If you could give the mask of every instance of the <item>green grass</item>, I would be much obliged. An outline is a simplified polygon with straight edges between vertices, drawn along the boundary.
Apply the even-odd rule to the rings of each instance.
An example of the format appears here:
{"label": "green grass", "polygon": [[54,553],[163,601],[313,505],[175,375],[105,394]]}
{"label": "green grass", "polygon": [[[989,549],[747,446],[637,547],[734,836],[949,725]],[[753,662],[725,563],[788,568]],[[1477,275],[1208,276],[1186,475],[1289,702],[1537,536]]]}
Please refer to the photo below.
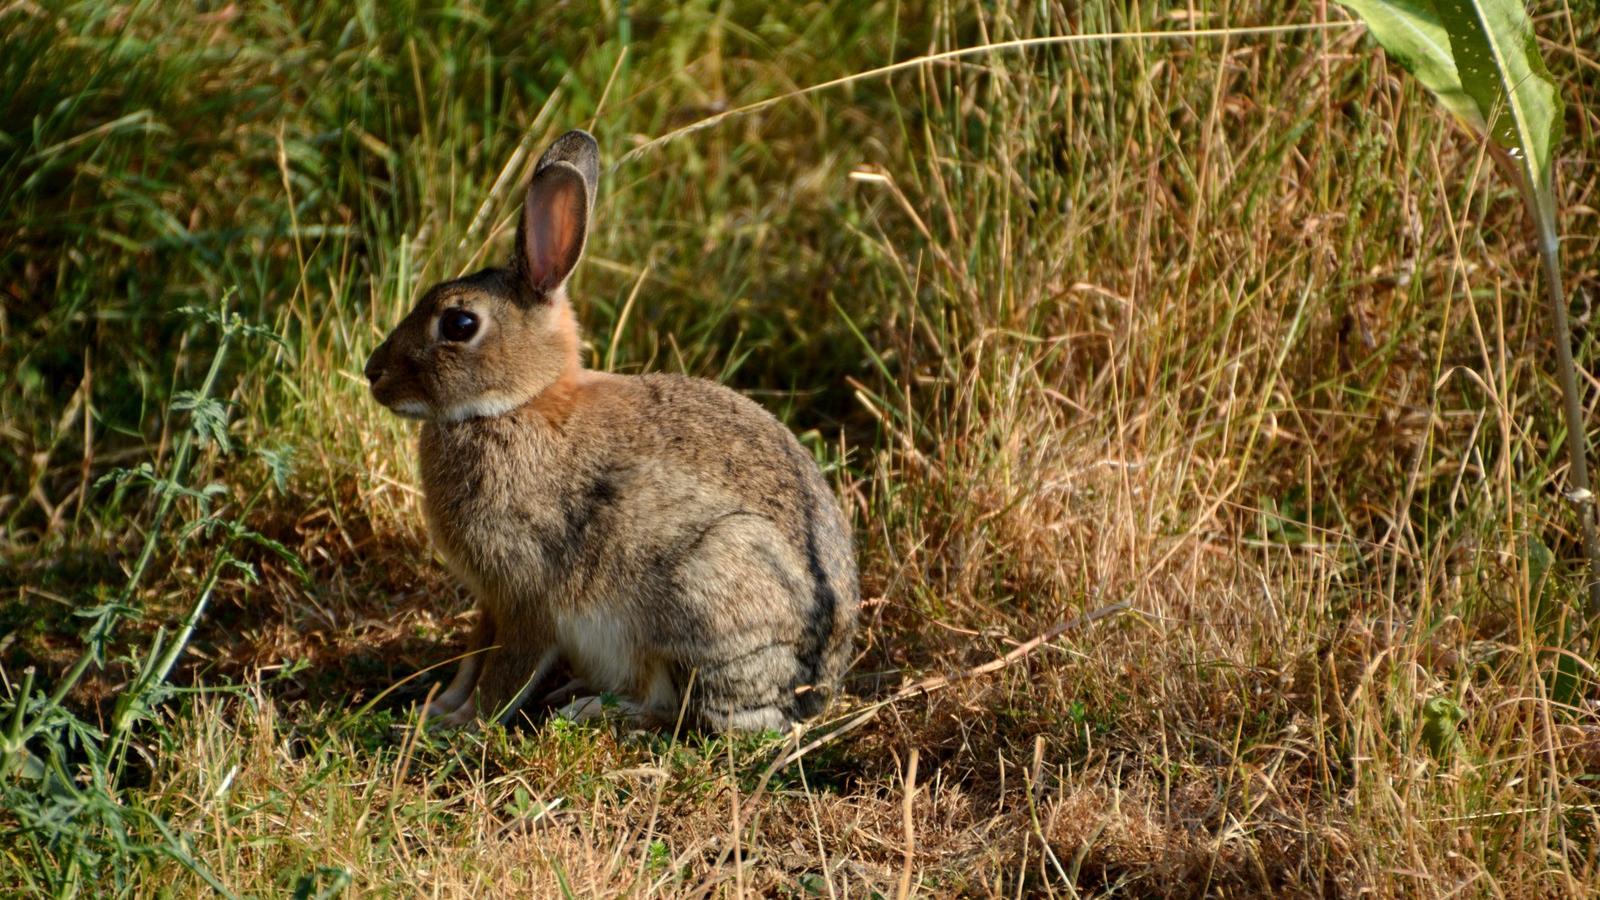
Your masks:
{"label": "green grass", "polygon": [[[1246,0],[1185,10],[1114,0],[1098,4],[782,3],[341,5],[20,4],[0,12],[0,738],[32,732],[0,779],[0,891],[57,894],[631,894],[893,895],[904,882],[927,895],[1583,895],[1600,875],[1600,683],[1577,621],[1581,553],[1559,495],[1565,462],[1535,257],[1518,197],[1410,81],[1321,0]],[[504,258],[527,168],[545,140],[575,125],[595,132],[607,160],[588,257],[572,284],[592,366],[701,374],[748,392],[786,420],[825,463],[855,523],[868,608],[847,696],[805,739],[845,730],[766,778],[781,739],[625,734],[546,721],[474,734],[418,734],[409,708],[440,669],[383,690],[460,652],[471,602],[428,549],[415,486],[413,427],[376,407],[359,376],[366,355],[427,284]],[[1558,186],[1580,370],[1600,369],[1591,305],[1600,292],[1600,17],[1586,4],[1540,1],[1535,20],[1569,108]],[[1301,31],[1073,42],[872,70],[938,52],[1022,38],[1287,25]],[[976,670],[1071,617],[1124,602],[1128,608],[928,692],[896,691],[925,677]],[[784,99],[651,143],[707,118],[861,72],[839,86]]]}

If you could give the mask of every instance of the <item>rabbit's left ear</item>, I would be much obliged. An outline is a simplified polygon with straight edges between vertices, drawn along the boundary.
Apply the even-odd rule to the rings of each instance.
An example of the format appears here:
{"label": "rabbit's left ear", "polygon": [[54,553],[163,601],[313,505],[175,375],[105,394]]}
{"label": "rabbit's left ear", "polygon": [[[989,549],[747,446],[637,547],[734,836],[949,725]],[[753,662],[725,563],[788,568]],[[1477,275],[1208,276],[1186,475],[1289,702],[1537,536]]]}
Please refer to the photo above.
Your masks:
{"label": "rabbit's left ear", "polygon": [[598,173],[598,147],[593,138],[584,131],[574,130],[563,135],[554,142],[540,159],[526,196],[519,225],[513,266],[541,302],[562,288],[580,258],[585,243]]}

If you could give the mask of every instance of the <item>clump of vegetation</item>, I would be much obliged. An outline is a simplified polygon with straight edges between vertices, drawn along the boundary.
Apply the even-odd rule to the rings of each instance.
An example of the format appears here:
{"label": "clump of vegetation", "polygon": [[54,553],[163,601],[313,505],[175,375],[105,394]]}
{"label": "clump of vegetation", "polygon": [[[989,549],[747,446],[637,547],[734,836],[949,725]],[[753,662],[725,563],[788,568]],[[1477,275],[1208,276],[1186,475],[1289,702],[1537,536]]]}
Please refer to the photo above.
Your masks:
{"label": "clump of vegetation", "polygon": [[[451,893],[1067,894],[1586,893],[1595,879],[1600,685],[1578,631],[1584,552],[1560,504],[1565,460],[1538,261],[1517,190],[1335,4],[1244,0],[1220,12],[1138,4],[615,4],[185,7],[153,2],[0,8],[0,742],[0,890],[58,893]],[[410,428],[369,400],[359,366],[421,286],[503,257],[532,152],[569,126],[593,130],[609,158],[586,262],[572,284],[594,367],[698,373],[751,393],[802,433],[845,497],[860,543],[867,632],[843,702],[803,738],[633,734],[542,719],[470,735],[419,732],[410,711],[466,631],[467,597],[431,556],[417,507]],[[1544,57],[1567,100],[1555,190],[1578,373],[1595,371],[1600,17],[1555,0],[1532,10]]]}

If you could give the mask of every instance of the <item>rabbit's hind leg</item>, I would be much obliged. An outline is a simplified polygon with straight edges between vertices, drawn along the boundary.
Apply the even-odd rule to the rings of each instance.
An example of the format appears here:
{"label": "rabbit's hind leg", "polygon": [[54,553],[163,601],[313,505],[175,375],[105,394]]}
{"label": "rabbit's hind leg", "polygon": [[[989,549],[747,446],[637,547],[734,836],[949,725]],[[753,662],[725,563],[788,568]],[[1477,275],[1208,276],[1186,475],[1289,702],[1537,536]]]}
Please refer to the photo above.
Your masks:
{"label": "rabbit's hind leg", "polygon": [[724,650],[715,661],[701,663],[697,679],[689,688],[688,713],[703,727],[720,733],[737,732],[788,731],[797,719],[798,706],[794,686],[802,682],[805,674],[791,641],[769,639],[751,646],[743,640]]}
{"label": "rabbit's hind leg", "polygon": [[704,709],[700,710],[700,717],[707,727],[719,733],[754,733],[769,732],[787,733],[795,722],[786,712],[775,706],[740,708],[729,711],[715,711]]}

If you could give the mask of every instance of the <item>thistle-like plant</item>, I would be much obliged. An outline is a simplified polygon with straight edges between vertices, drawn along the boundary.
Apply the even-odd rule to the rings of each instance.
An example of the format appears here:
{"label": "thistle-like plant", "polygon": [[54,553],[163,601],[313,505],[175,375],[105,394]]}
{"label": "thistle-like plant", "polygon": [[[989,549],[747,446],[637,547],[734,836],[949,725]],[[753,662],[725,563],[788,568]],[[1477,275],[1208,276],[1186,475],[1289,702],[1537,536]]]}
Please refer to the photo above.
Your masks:
{"label": "thistle-like plant", "polygon": [[1566,298],[1561,277],[1559,232],[1553,183],[1556,153],[1563,135],[1563,105],[1558,87],[1543,63],[1531,23],[1521,0],[1341,0],[1344,6],[1360,17],[1388,55],[1411,73],[1467,128],[1488,138],[1488,151],[1522,194],[1537,234],[1557,356],[1556,375],[1562,387],[1570,469],[1567,497],[1576,509],[1589,569],[1588,587],[1590,623],[1600,622],[1600,541],[1596,530],[1595,499],[1589,481],[1586,432],[1579,383],[1573,360]]}

